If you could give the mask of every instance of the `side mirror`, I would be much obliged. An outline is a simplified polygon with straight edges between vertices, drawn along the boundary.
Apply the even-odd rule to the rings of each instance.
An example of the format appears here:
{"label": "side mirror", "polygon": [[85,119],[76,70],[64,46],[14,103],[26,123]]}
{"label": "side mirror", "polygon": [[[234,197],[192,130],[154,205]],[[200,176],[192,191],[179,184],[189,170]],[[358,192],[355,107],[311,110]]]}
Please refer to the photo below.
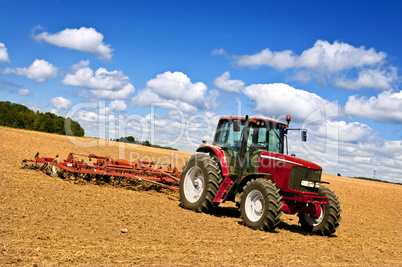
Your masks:
{"label": "side mirror", "polygon": [[301,133],[301,140],[304,142],[308,141],[307,140],[307,130],[302,130]]}
{"label": "side mirror", "polygon": [[239,132],[241,128],[241,124],[240,120],[234,120],[233,123],[233,131],[235,132]]}

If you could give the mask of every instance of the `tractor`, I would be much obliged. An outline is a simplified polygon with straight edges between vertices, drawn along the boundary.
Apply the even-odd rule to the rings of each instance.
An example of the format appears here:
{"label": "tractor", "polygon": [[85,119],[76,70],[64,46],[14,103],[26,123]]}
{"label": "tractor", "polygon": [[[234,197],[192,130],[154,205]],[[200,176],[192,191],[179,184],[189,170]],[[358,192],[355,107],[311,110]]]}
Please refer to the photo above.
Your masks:
{"label": "tractor", "polygon": [[298,215],[300,224],[305,231],[321,235],[329,236],[333,234],[339,225],[341,209],[338,199],[334,192],[322,185],[328,182],[321,181],[322,168],[316,164],[288,154],[288,146],[287,135],[289,130],[300,130],[302,141],[307,141],[307,129],[289,129],[291,118],[288,114],[286,118],[287,123],[268,119],[244,116],[223,116],[219,120],[212,145],[206,144],[205,140],[188,160],[183,168],[180,178],[179,190],[180,196],[180,205],[184,208],[199,212],[209,213],[213,208],[226,201],[234,201],[239,209],[243,224],[253,229],[267,231],[273,231],[279,224],[282,213]]}

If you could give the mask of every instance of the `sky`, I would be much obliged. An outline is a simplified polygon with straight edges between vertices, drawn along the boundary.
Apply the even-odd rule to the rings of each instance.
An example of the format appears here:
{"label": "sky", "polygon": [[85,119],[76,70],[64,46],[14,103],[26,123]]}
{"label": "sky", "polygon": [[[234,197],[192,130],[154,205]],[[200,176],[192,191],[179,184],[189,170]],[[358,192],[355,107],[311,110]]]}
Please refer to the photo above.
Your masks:
{"label": "sky", "polygon": [[22,104],[41,112],[50,112],[77,120],[85,130],[86,136],[113,139],[123,136],[133,136],[138,140],[174,147],[184,151],[194,152],[204,138],[210,143],[219,117],[223,115],[252,115],[284,121],[287,114],[292,116],[291,127],[308,129],[308,142],[302,143],[299,131],[291,131],[288,136],[289,152],[321,165],[326,173],[374,178],[402,183],[402,93],[400,88],[402,60],[402,2],[397,0],[365,1],[140,1],[39,1],[0,0],[0,100]]}

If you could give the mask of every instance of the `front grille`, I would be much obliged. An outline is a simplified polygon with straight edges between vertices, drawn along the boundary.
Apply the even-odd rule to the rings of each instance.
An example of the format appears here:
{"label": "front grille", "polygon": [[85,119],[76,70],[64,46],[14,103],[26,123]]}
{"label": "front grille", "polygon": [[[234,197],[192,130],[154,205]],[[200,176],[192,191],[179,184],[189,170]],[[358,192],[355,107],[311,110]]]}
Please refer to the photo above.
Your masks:
{"label": "front grille", "polygon": [[294,166],[291,171],[291,172],[289,180],[289,188],[293,189],[294,190],[308,192],[312,192],[316,193],[318,192],[318,188],[313,188],[309,187],[301,186],[301,181],[304,180],[318,182],[320,181],[321,177],[322,170],[311,169],[300,166]]}

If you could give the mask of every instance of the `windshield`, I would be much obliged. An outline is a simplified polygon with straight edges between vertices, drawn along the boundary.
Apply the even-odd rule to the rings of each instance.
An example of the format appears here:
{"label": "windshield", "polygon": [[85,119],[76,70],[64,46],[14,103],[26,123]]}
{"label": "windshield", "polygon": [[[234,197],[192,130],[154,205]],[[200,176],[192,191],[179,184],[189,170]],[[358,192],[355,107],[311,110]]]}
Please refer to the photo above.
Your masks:
{"label": "windshield", "polygon": [[[247,146],[251,149],[262,149],[270,151],[270,152],[283,153],[283,141],[284,131],[282,125],[268,121],[258,120],[250,120],[250,129],[247,141]],[[227,120],[221,120],[218,126],[213,145],[219,145],[223,149],[232,149],[240,151],[242,137],[244,133],[244,129],[245,121],[241,121],[240,131],[234,131],[233,121]]]}

